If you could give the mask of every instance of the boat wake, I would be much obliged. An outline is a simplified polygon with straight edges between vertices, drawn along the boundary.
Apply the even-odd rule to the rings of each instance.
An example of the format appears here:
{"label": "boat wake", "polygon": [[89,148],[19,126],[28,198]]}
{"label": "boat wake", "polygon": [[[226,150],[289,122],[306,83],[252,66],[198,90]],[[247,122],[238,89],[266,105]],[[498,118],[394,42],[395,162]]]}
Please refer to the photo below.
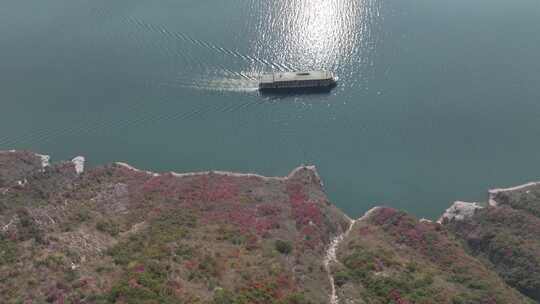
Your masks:
{"label": "boat wake", "polygon": [[[203,102],[183,108],[174,105],[179,101],[178,96],[187,90],[202,91],[212,94],[255,94],[258,90],[258,79],[263,71],[287,71],[296,70],[293,65],[281,62],[276,62],[198,38],[167,26],[153,23],[129,14],[121,5],[101,5],[93,1],[89,16],[87,6],[77,14],[77,18],[87,17],[89,26],[76,28],[64,25],[76,22],[75,17],[59,21],[57,27],[58,33],[70,39],[79,39],[88,42],[85,51],[94,54],[127,54],[119,57],[111,57],[119,60],[119,72],[110,77],[118,77],[118,84],[127,87],[140,89],[145,93],[133,98],[120,100],[105,111],[104,115],[83,117],[79,119],[73,119],[61,126],[34,128],[30,128],[16,137],[8,136],[0,139],[0,146],[15,147],[32,143],[42,143],[66,137],[100,134],[108,134],[110,129],[126,129],[157,122],[194,120],[203,119],[215,113],[253,110],[255,106],[265,103],[268,99],[258,98],[227,100],[223,102]],[[148,102],[156,103],[156,107],[148,108]],[[178,92],[170,91],[178,88]]]}
{"label": "boat wake", "polygon": [[141,18],[134,16],[119,16],[114,12],[108,12],[100,8],[92,9],[94,16],[106,23],[111,22],[111,23],[118,22],[125,26],[130,31],[124,34],[135,42],[145,44],[146,47],[157,48],[173,56],[178,56],[194,65],[204,66],[212,68],[217,68],[227,72],[235,74],[242,78],[246,76],[219,63],[210,63],[199,60],[190,55],[194,49],[198,51],[210,52],[226,58],[230,61],[231,59],[253,67],[257,67],[261,70],[282,71],[293,71],[299,69],[292,64],[281,62],[277,62],[242,52],[238,50],[225,47],[213,42],[197,38],[187,33],[173,29],[165,25],[149,22]]}
{"label": "boat wake", "polygon": [[175,79],[167,81],[162,81],[156,84],[162,86],[188,88],[199,90],[219,91],[236,92],[254,92],[258,91],[258,80],[259,76],[257,74],[245,72],[239,72],[243,77],[239,77],[235,75],[227,74],[219,76],[201,76],[192,78],[188,78],[179,76]]}

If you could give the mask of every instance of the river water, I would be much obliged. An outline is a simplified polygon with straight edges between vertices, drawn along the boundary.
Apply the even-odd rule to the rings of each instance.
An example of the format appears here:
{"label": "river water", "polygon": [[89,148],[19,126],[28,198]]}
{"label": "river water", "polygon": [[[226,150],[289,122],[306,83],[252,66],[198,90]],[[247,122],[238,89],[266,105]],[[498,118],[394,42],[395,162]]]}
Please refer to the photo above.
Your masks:
{"label": "river water", "polygon": [[[51,155],[57,160],[84,154],[92,165],[122,160],[142,169],[188,171],[212,169],[255,172],[266,175],[284,175],[301,163],[316,164],[332,201],[354,218],[375,205],[383,204],[410,211],[419,216],[436,217],[454,200],[482,200],[490,186],[506,186],[540,178],[540,3],[535,0],[498,1],[366,0],[50,0],[2,0],[0,4],[0,149],[28,149]],[[260,95],[256,90],[258,76],[267,71],[329,69],[341,77],[338,87],[328,94],[292,95]]]}

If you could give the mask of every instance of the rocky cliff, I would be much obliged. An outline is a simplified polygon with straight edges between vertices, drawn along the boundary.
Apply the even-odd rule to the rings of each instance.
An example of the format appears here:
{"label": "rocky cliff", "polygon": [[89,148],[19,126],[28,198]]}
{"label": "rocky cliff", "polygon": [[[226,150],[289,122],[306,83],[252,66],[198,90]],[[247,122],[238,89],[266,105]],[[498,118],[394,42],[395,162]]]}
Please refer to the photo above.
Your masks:
{"label": "rocky cliff", "polygon": [[258,175],[215,171],[183,174],[145,172],[122,163],[86,168],[82,156],[66,162],[50,163],[47,156],[21,151],[0,152],[0,303],[185,303],[242,304],[255,303],[285,304],[332,303],[531,303],[538,298],[538,202],[534,191],[516,195],[499,191],[494,198],[498,206],[465,208],[459,204],[437,223],[417,219],[407,213],[384,207],[375,208],[360,219],[353,221],[328,201],[315,167],[295,168],[287,177],[265,177]]}
{"label": "rocky cliff", "polygon": [[474,256],[485,263],[510,285],[540,303],[540,183],[530,183],[524,185],[506,189],[494,189],[489,191],[489,203],[485,208],[481,208],[469,216],[457,221],[453,220],[445,221],[445,226],[458,237],[464,240],[468,251]]}

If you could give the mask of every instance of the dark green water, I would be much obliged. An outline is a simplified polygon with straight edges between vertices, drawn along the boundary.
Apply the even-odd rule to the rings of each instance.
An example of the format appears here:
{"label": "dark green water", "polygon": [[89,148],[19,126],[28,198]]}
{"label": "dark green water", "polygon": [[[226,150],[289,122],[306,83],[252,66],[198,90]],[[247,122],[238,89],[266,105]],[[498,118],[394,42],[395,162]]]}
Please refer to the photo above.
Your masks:
{"label": "dark green water", "polygon": [[[267,175],[284,175],[301,163],[317,164],[332,201],[355,217],[377,203],[406,209],[419,216],[436,217],[454,200],[481,200],[490,186],[508,186],[540,178],[540,3],[536,0],[499,1],[365,0],[174,0],[4,0],[0,2],[0,149],[28,149],[52,155],[56,161],[82,154],[93,164],[123,160],[143,169],[186,171],[213,169],[256,172]],[[340,77],[340,85],[329,94],[285,96],[261,96],[255,91],[256,79],[263,71],[328,68]]]}

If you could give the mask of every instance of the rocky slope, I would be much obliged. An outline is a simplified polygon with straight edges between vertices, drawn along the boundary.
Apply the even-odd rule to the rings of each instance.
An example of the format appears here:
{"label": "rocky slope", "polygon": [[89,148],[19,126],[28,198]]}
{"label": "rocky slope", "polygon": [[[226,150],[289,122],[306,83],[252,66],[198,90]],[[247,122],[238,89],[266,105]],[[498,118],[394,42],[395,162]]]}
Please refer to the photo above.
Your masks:
{"label": "rocky slope", "polygon": [[[460,205],[448,212],[440,224],[417,219],[403,212],[387,208],[376,208],[354,222],[328,201],[315,167],[299,167],[285,177],[267,177],[218,171],[182,174],[145,172],[121,163],[89,168],[84,168],[84,158],[77,157],[71,161],[50,164],[46,156],[20,151],[0,152],[0,303],[125,303],[300,304],[314,303],[534,303],[528,297],[537,299],[538,235],[537,201],[530,196],[522,204],[523,196],[507,198],[498,191],[496,199],[498,207],[483,208],[478,205],[471,209]],[[514,259],[508,256],[507,248],[494,241],[505,237],[520,244]],[[526,235],[519,230],[528,229]]]}
{"label": "rocky slope", "polygon": [[466,245],[472,255],[487,263],[493,269],[510,285],[514,287],[526,295],[540,302],[540,184],[532,183],[523,186],[506,189],[498,189],[490,190],[489,205],[460,220],[454,220],[446,221],[446,226],[458,236],[466,241]]}
{"label": "rocky slope", "polygon": [[334,277],[339,288],[340,303],[447,303],[529,303],[530,301],[509,286],[491,269],[479,260],[469,255],[461,244],[443,225],[427,221],[420,221],[404,212],[390,208],[378,207],[356,222],[352,230],[340,246],[338,252],[338,262],[333,268]]}

